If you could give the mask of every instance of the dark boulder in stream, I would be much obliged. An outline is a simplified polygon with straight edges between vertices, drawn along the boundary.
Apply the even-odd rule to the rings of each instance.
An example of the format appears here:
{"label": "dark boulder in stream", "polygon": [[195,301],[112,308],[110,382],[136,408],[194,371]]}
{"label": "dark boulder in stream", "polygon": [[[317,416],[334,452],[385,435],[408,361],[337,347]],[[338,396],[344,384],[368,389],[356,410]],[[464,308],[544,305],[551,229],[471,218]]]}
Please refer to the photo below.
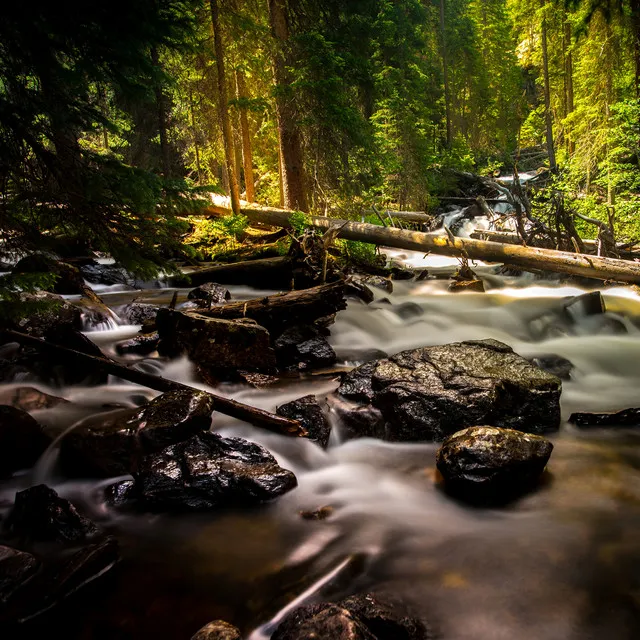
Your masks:
{"label": "dark boulder in stream", "polygon": [[11,600],[14,595],[30,580],[37,571],[40,564],[36,558],[30,554],[6,546],[0,545],[0,608]]}
{"label": "dark boulder in stream", "polygon": [[212,282],[208,282],[197,287],[189,292],[188,297],[189,300],[196,300],[198,303],[206,305],[212,305],[223,304],[231,298],[231,294],[227,288],[221,285]]}
{"label": "dark boulder in stream", "polygon": [[75,475],[88,474],[106,477],[132,473],[141,455],[161,450],[165,447],[187,439],[199,432],[210,429],[213,399],[207,392],[194,390],[179,390],[162,394],[143,407],[121,410],[87,419],[63,439],[61,445],[61,460],[66,471]]}
{"label": "dark boulder in stream", "polygon": [[271,372],[275,370],[276,360],[267,330],[250,319],[229,320],[209,317],[203,313],[173,311],[169,309],[160,309],[156,321],[161,341],[159,345],[160,352],[172,356],[185,352],[192,361],[202,368],[219,373],[224,377],[225,373],[236,375],[238,370],[248,371]]}
{"label": "dark boulder in stream", "polygon": [[222,620],[217,620],[209,623],[200,629],[196,634],[192,636],[191,640],[241,640],[242,637],[240,631],[232,625]]}
{"label": "dark boulder in stream", "polygon": [[135,483],[127,492],[129,499],[137,502],[141,507],[156,511],[200,511],[257,504],[278,497],[297,486],[295,474],[279,466],[274,457],[263,447],[239,438],[224,438],[208,431],[156,453],[145,456],[134,473]]}
{"label": "dark boulder in stream", "polygon": [[[78,330],[82,329],[82,311],[76,306],[71,304],[58,295],[46,292],[29,293],[23,292],[19,294],[19,308],[24,309],[24,315],[17,317],[12,317],[9,309],[3,311],[3,316],[9,319],[7,328],[19,331],[37,337],[43,337],[57,328],[66,327]],[[1,305],[8,305],[4,301]]]}
{"label": "dark boulder in stream", "polygon": [[322,603],[304,606],[293,611],[284,619],[272,636],[270,640],[311,640],[312,638],[338,640],[431,640],[435,637],[424,622],[413,616],[402,603],[391,597],[368,593],[349,597],[337,603]]}
{"label": "dark boulder in stream", "polygon": [[405,351],[385,359],[366,363],[348,373],[337,391],[344,397],[362,403],[368,403],[380,411],[383,419],[374,432],[365,433],[391,441],[412,441],[439,440],[465,427],[486,423],[533,433],[546,433],[559,428],[561,381],[518,355],[507,345],[494,340],[483,340],[448,344]]}
{"label": "dark boulder in stream", "polygon": [[595,428],[602,427],[635,427],[640,426],[640,408],[629,408],[615,412],[608,412],[594,413],[582,412],[570,414],[569,422],[579,427],[591,427]]}
{"label": "dark boulder in stream", "polygon": [[276,409],[276,413],[287,418],[298,420],[308,432],[308,438],[324,448],[328,445],[331,429],[329,422],[321,405],[314,395],[308,395],[279,406]]}
{"label": "dark boulder in stream", "polygon": [[17,470],[32,467],[51,442],[50,438],[46,436],[40,424],[27,412],[12,406],[0,405],[0,477],[7,477]]}
{"label": "dark boulder in stream", "polygon": [[275,341],[274,346],[279,365],[285,368],[312,369],[330,366],[336,362],[336,353],[318,329],[311,325],[298,325],[286,329]]}
{"label": "dark boulder in stream", "polygon": [[478,426],[465,429],[447,438],[437,453],[436,464],[444,479],[444,487],[452,496],[473,504],[499,505],[507,503],[533,488],[543,472],[553,450],[553,444],[543,437],[510,429],[504,429],[488,426]]}
{"label": "dark boulder in stream", "polygon": [[58,496],[56,491],[44,485],[38,485],[16,493],[14,506],[9,514],[5,525],[7,530],[14,536],[24,540],[50,542],[80,542],[97,533],[97,527],[88,519],[80,515],[73,505],[67,500]]}
{"label": "dark boulder in stream", "polygon": [[147,303],[132,302],[124,307],[121,312],[121,317],[130,324],[135,325],[142,324],[148,321],[154,321],[158,312],[159,307],[153,304]]}
{"label": "dark boulder in stream", "polygon": [[116,352],[120,355],[130,354],[147,355],[151,353],[157,349],[159,342],[159,336],[157,332],[146,334],[139,334],[128,340],[123,341],[116,344]]}

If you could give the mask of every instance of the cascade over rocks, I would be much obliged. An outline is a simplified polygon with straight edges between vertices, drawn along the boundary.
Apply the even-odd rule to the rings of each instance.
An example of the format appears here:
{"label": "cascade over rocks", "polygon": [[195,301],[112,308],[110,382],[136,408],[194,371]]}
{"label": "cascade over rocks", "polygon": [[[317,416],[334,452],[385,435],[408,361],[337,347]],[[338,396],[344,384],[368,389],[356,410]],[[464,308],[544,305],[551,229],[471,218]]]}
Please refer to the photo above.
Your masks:
{"label": "cascade over rocks", "polygon": [[[295,474],[279,466],[273,456],[261,446],[239,438],[225,438],[210,432],[205,432],[155,453],[144,456],[138,468],[134,473],[135,483],[125,488],[128,499],[136,501],[140,507],[156,511],[200,511],[257,504],[278,497],[297,486]],[[120,492],[112,489],[109,493],[112,499]]]}
{"label": "cascade over rocks", "polygon": [[237,370],[268,372],[274,371],[276,364],[276,358],[271,346],[269,333],[265,328],[248,319],[229,320],[209,317],[197,312],[181,312],[162,308],[158,313],[156,321],[160,340],[159,348],[162,353],[174,356],[185,352],[193,362],[200,366],[216,372],[237,372]]}
{"label": "cascade over rocks", "polygon": [[543,437],[514,430],[485,426],[476,426],[459,431],[446,439],[437,453],[436,464],[444,479],[446,492],[464,501],[474,504],[499,505],[510,501],[533,488],[543,472],[553,449],[553,444]]}
{"label": "cascade over rocks", "polygon": [[309,640],[313,638],[337,640],[433,640],[435,637],[424,622],[412,615],[402,603],[386,595],[368,593],[349,597],[335,604],[323,603],[303,606],[290,613],[281,623],[270,640]]}
{"label": "cascade over rocks", "polygon": [[383,419],[377,426],[375,436],[391,441],[410,441],[439,440],[467,426],[486,423],[533,433],[545,433],[558,429],[560,421],[560,399],[561,382],[558,378],[540,369],[518,355],[507,345],[494,340],[483,340],[448,344],[405,351],[385,359],[366,363],[348,373],[337,391],[342,396],[361,403],[368,403],[380,411]]}
{"label": "cascade over rocks", "polygon": [[44,432],[38,422],[26,411],[7,405],[0,405],[0,477],[7,477],[17,470],[32,467],[49,445],[51,441]]}
{"label": "cascade over rocks", "polygon": [[190,291],[188,295],[188,300],[195,300],[205,305],[213,305],[222,304],[231,299],[231,294],[227,288],[214,282],[208,282],[197,287]]}
{"label": "cascade over rocks", "polygon": [[63,466],[68,472],[81,475],[86,474],[108,477],[130,473],[134,470],[141,455],[162,450],[166,446],[186,440],[195,434],[209,429],[211,425],[211,415],[214,409],[213,399],[207,392],[194,390],[181,390],[163,393],[142,407],[114,412],[87,420],[64,438],[61,444],[61,458]]}
{"label": "cascade over rocks", "polygon": [[331,431],[331,427],[324,413],[323,408],[314,395],[308,395],[279,406],[276,409],[276,414],[299,421],[308,432],[308,438],[325,448],[328,444]]}
{"label": "cascade over rocks", "polygon": [[72,504],[67,500],[58,496],[57,492],[45,485],[41,484],[17,493],[14,506],[9,515],[5,524],[6,529],[13,535],[22,539],[34,541],[80,542],[97,533],[97,527],[88,519],[80,515]]}

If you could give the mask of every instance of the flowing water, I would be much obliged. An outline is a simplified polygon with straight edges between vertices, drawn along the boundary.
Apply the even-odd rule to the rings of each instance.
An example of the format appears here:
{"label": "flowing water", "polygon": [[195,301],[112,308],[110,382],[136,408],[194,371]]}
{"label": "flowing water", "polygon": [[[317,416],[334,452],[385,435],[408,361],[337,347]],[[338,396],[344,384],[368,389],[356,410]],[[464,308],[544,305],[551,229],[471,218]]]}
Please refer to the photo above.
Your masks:
{"label": "flowing water", "polygon": [[[252,640],[267,639],[280,617],[294,604],[370,590],[388,590],[408,600],[447,640],[622,640],[640,637],[640,432],[633,429],[579,430],[566,424],[552,437],[555,447],[543,487],[504,510],[468,509],[442,494],[434,481],[436,444],[392,444],[366,439],[342,442],[336,416],[331,443],[326,452],[306,440],[285,438],[214,413],[212,429],[260,442],[297,475],[299,487],[271,505],[220,513],[180,516],[121,513],[106,506],[101,496],[105,481],[65,479],[58,474],[54,445],[34,469],[17,475],[1,488],[0,505],[10,505],[14,492],[37,482],[47,482],[120,540],[123,560],[111,574],[30,628],[32,636],[55,629],[64,638],[188,638],[207,621],[222,618],[238,626]],[[488,293],[448,293],[446,279],[396,283],[393,295],[376,291],[377,300],[367,306],[353,299],[332,328],[331,341],[344,368],[387,352],[469,339],[496,338],[526,356],[557,354],[573,362],[572,378],[563,384],[562,409],[564,420],[574,411],[614,410],[640,405],[640,298],[627,288],[603,290],[608,313],[592,314],[579,296],[583,288],[533,280],[533,276],[502,277],[495,266],[477,265]],[[112,378],[107,385],[89,388],[40,389],[70,400],[69,404],[34,412],[35,417],[59,435],[90,415],[148,401],[156,393]],[[215,391],[267,409],[309,393],[327,396],[337,388],[337,377],[318,374],[259,391],[242,385],[223,385]],[[146,369],[201,388],[188,361],[127,356]],[[124,292],[112,287],[99,292],[115,311],[132,298],[168,304],[173,289]],[[139,327],[109,324],[86,334],[114,357],[114,343],[134,335]],[[431,273],[451,271],[456,261],[391,251],[389,255],[414,266],[428,266]],[[332,506],[332,516],[321,522],[302,520],[299,511]],[[257,295],[252,289],[232,287],[236,300]]]}

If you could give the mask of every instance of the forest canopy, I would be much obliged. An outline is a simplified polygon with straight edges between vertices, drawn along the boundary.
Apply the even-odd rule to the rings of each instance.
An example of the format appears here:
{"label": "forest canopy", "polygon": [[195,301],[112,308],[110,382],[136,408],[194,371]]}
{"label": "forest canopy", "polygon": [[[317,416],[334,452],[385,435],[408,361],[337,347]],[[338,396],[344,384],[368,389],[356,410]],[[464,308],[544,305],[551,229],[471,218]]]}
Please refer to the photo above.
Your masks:
{"label": "forest canopy", "polygon": [[209,0],[147,0],[82,3],[37,1],[7,5],[0,23],[0,225],[3,253],[55,246],[59,238],[74,239],[112,255],[127,268],[146,274],[186,251],[181,241],[187,225],[178,216],[201,204],[207,192],[227,192],[237,215],[240,200],[349,217],[378,202],[399,209],[429,210],[448,189],[447,167],[485,174],[547,169],[550,187],[564,196],[576,212],[612,224],[622,239],[640,236],[636,213],[640,198],[640,0],[350,0]]}

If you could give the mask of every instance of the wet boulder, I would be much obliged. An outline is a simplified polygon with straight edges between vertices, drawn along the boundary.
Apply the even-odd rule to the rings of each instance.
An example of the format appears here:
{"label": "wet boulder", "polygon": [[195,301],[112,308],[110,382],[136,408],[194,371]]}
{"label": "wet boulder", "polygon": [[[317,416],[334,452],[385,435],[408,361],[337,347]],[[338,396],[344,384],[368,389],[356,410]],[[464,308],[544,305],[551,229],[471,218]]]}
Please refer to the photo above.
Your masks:
{"label": "wet boulder", "polygon": [[192,636],[191,640],[241,640],[242,637],[240,631],[232,625],[222,620],[217,620],[209,623],[200,629],[196,634]]}
{"label": "wet boulder", "polygon": [[179,390],[162,394],[144,406],[118,411],[88,419],[65,437],[61,444],[61,461],[66,472],[76,475],[90,474],[95,476],[106,477],[132,473],[141,455],[162,450],[167,446],[186,440],[195,434],[210,429],[213,409],[213,399],[207,392],[195,390]]}
{"label": "wet boulder", "polygon": [[546,433],[559,428],[561,381],[513,352],[509,346],[494,340],[464,342],[405,351],[385,359],[364,364],[347,374],[338,390],[340,395],[358,402],[367,402],[380,411],[384,422],[380,427],[383,438],[392,441],[412,441],[439,440],[465,427],[484,423],[535,433]]}
{"label": "wet boulder", "polygon": [[[78,330],[82,329],[82,314],[80,309],[64,300],[61,296],[46,292],[28,293],[19,293],[18,305],[15,314],[10,313],[11,309],[3,310],[3,318],[8,318],[7,327],[36,337],[43,337],[56,328],[67,327]],[[10,303],[2,302],[3,307]]]}
{"label": "wet boulder", "polygon": [[372,290],[363,282],[357,278],[351,278],[346,282],[345,289],[345,295],[359,299],[368,304],[374,301],[375,296]]}
{"label": "wet boulder", "polygon": [[188,300],[196,300],[199,304],[207,306],[223,304],[231,298],[231,294],[227,288],[221,285],[212,282],[208,282],[197,287],[190,291],[188,295]]}
{"label": "wet boulder", "polygon": [[120,355],[132,354],[143,355],[147,355],[153,352],[157,349],[160,340],[157,331],[149,334],[139,334],[128,340],[123,341],[116,344],[116,352]]}
{"label": "wet boulder", "polygon": [[615,412],[603,412],[599,413],[577,412],[570,415],[569,422],[581,428],[588,427],[592,427],[596,428],[603,427],[635,427],[640,426],[640,408],[630,408]]}
{"label": "wet boulder", "polygon": [[479,279],[471,279],[469,280],[453,280],[449,285],[448,290],[455,293],[464,292],[469,292],[484,293],[485,289],[483,281]]}
{"label": "wet boulder", "polygon": [[389,294],[393,293],[393,281],[389,278],[377,275],[364,275],[353,278],[365,286],[377,288],[382,290]]}
{"label": "wet boulder", "polygon": [[294,488],[297,482],[294,474],[278,465],[274,457],[263,447],[239,438],[225,438],[207,431],[157,453],[144,456],[138,469],[134,472],[135,484],[132,495],[142,507],[157,511],[200,511],[257,504],[273,499]]}
{"label": "wet boulder", "polygon": [[455,497],[473,504],[496,505],[505,504],[534,488],[546,466],[553,449],[553,444],[543,437],[514,430],[485,426],[476,426],[459,431],[445,440],[437,453],[436,465],[443,478],[446,491]]}
{"label": "wet boulder", "polygon": [[281,622],[270,640],[309,640],[313,638],[330,638],[334,640],[431,640],[435,637],[424,622],[411,614],[402,602],[387,595],[368,593],[349,597],[335,604],[323,603],[303,606],[293,611]]}
{"label": "wet boulder", "polygon": [[23,552],[6,546],[0,545],[0,608],[12,599],[32,578],[37,571],[40,564],[36,558],[28,553]]}
{"label": "wet boulder", "polygon": [[78,268],[70,264],[56,260],[51,256],[44,254],[33,254],[20,260],[13,269],[13,274],[20,274],[43,273],[55,275],[56,279],[49,292],[62,295],[82,295],[99,302],[98,297],[86,283],[82,274]]}
{"label": "wet boulder", "polygon": [[328,443],[331,431],[331,427],[322,406],[314,395],[308,395],[279,406],[275,409],[277,414],[284,417],[299,421],[308,433],[308,438],[318,444],[325,449]]}
{"label": "wet boulder", "polygon": [[95,261],[92,261],[79,267],[82,274],[85,279],[92,283],[107,285],[115,285],[119,284],[126,285],[132,280],[131,276],[124,268],[111,264],[101,264]]}
{"label": "wet boulder", "polygon": [[192,361],[201,367],[220,373],[231,372],[235,375],[238,370],[248,371],[271,372],[276,368],[276,358],[271,346],[269,333],[265,328],[248,319],[229,320],[209,317],[198,312],[180,312],[162,308],[157,315],[157,326],[161,341],[159,347],[162,353],[174,356],[185,352]]}
{"label": "wet boulder", "polygon": [[297,325],[287,329],[274,341],[274,347],[279,365],[284,368],[296,368],[302,370],[320,368],[330,366],[336,362],[336,356],[335,352],[326,339],[313,325]]}
{"label": "wet boulder", "polygon": [[49,445],[51,441],[45,434],[39,423],[27,412],[12,406],[0,405],[0,477],[6,477],[18,470],[32,467]]}
{"label": "wet boulder", "polygon": [[44,485],[38,485],[16,493],[15,503],[6,521],[6,528],[12,535],[22,539],[47,542],[80,542],[97,533],[97,527],[88,519],[80,515],[75,508],[69,501],[58,496],[56,491]]}
{"label": "wet boulder", "polygon": [[153,304],[146,303],[132,302],[124,307],[121,312],[122,319],[126,322],[133,325],[143,324],[148,321],[155,321],[159,307]]}

